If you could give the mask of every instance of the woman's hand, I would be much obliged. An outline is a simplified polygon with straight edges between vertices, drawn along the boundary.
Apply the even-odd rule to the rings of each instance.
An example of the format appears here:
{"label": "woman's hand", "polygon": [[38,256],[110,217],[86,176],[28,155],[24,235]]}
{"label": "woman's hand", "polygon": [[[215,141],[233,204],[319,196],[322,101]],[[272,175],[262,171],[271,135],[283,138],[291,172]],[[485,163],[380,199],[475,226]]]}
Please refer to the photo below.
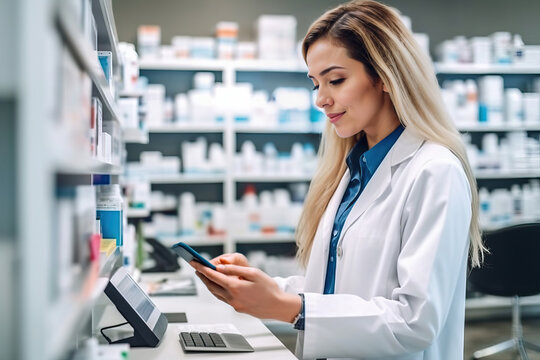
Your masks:
{"label": "woman's hand", "polygon": [[248,267],[249,265],[247,258],[242,254],[238,253],[227,253],[229,254],[224,254],[214,258],[210,261],[212,264],[216,266],[222,264],[229,264]]}
{"label": "woman's hand", "polygon": [[274,280],[259,269],[245,266],[217,264],[217,272],[194,261],[189,262],[196,269],[196,273],[206,286],[216,297],[232,306],[236,311],[246,313],[259,318],[274,319],[288,322],[292,322],[295,317],[299,312],[301,307],[301,299],[299,295],[289,294],[282,291]]}

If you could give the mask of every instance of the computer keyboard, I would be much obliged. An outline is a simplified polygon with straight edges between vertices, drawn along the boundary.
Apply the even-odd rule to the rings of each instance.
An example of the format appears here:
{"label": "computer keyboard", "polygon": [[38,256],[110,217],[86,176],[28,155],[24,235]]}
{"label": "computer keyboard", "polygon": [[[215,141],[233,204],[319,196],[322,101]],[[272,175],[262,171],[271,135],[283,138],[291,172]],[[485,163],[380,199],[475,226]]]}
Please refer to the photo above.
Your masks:
{"label": "computer keyboard", "polygon": [[247,341],[242,335],[230,333],[224,333],[220,334],[216,333],[198,332],[180,332],[179,336],[180,342],[185,351],[192,352],[250,352],[254,351]]}

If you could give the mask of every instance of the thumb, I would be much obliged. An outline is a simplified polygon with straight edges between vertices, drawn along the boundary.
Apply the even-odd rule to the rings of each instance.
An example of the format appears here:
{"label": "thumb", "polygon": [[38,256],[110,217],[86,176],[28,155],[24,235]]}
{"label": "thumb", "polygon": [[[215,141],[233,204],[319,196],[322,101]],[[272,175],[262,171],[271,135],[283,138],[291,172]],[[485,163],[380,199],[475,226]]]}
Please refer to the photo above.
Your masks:
{"label": "thumb", "polygon": [[227,275],[238,276],[242,278],[247,280],[252,281],[256,278],[259,271],[258,269],[251,267],[241,266],[229,264],[225,265],[221,264],[217,266],[217,270],[221,273]]}

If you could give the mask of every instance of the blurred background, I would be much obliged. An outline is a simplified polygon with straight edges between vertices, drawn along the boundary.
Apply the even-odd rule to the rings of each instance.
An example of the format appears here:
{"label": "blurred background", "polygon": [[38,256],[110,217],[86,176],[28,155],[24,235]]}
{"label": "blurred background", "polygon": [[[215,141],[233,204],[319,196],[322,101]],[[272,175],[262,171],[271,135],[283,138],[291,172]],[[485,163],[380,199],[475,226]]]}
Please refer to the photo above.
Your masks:
{"label": "blurred background", "polygon": [[[0,211],[0,305],[0,359],[73,359],[86,340],[97,337],[104,306],[102,291],[114,269],[124,265],[136,279],[147,272],[177,272],[181,264],[168,248],[179,240],[187,243],[208,257],[237,250],[273,277],[303,273],[294,258],[296,249],[294,232],[312,176],[325,116],[314,104],[312,86],[298,48],[311,22],[341,1],[180,0],[4,0],[0,2],[0,197],[4,206]],[[533,226],[540,222],[540,33],[537,19],[540,12],[540,0],[483,0],[463,1],[388,0],[382,2],[396,8],[433,64],[446,106],[463,137],[480,192],[480,222],[485,234],[525,224]],[[514,310],[514,330],[512,334],[512,295],[494,294],[471,281],[467,291],[465,358],[484,347],[519,335],[516,310],[520,309],[525,339],[540,339],[540,291],[530,290]],[[290,350],[294,348],[296,333],[283,323],[267,321],[267,325]],[[540,274],[530,266],[519,274],[511,269],[504,273],[530,286],[537,284]],[[539,241],[540,231],[532,235],[509,236],[508,241],[529,237]],[[506,352],[489,358],[510,359],[516,353]],[[532,350],[529,359],[540,359]]]}

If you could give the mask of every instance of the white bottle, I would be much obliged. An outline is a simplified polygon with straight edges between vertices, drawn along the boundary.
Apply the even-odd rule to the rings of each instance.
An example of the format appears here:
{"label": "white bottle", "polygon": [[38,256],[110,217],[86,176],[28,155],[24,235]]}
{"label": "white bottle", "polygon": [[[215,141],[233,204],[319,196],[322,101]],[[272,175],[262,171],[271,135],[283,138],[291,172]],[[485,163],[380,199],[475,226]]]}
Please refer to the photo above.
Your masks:
{"label": "white bottle", "polygon": [[522,214],[522,219],[525,221],[534,220],[534,214],[536,209],[536,205],[534,202],[532,189],[530,184],[523,185],[522,198],[522,203],[523,207]]}
{"label": "white bottle", "polygon": [[512,59],[513,63],[518,64],[523,63],[524,53],[523,49],[524,45],[524,43],[520,35],[518,34],[514,34],[513,39]]}
{"label": "white bottle", "polygon": [[253,142],[248,140],[243,143],[241,147],[242,165],[242,171],[246,174],[251,174],[255,172],[256,166],[256,150],[255,146]]}
{"label": "white bottle", "polygon": [[254,185],[249,184],[246,188],[243,195],[242,200],[242,205],[246,213],[248,220],[248,231],[252,233],[254,232],[256,233],[260,232],[261,228],[261,221],[260,210],[256,193]]}
{"label": "white bottle", "polygon": [[477,123],[479,119],[478,116],[478,91],[477,86],[475,81],[471,79],[467,79],[465,84],[466,88],[466,106],[465,104],[466,122],[469,123]]}
{"label": "white bottle", "polygon": [[274,144],[275,143],[266,143],[263,148],[264,158],[264,167],[263,171],[268,174],[276,174],[278,170],[278,152]]}
{"label": "white bottle", "polygon": [[184,93],[180,93],[175,96],[174,103],[174,108],[175,118],[176,122],[185,122],[189,121],[189,103],[187,95]]}
{"label": "white bottle", "polygon": [[486,188],[481,188],[479,191],[479,203],[480,207],[479,212],[479,220],[481,228],[486,228],[491,227],[491,198],[489,192]]}
{"label": "white bottle", "polygon": [[531,180],[532,198],[533,214],[533,218],[536,219],[540,219],[540,181],[536,179],[535,180]]}
{"label": "white bottle", "polygon": [[518,184],[514,184],[511,189],[512,200],[513,210],[513,221],[516,222],[521,221],[522,216],[523,212],[523,192]]}
{"label": "white bottle", "polygon": [[505,90],[505,118],[508,123],[512,125],[517,125],[523,122],[523,105],[522,94],[520,89],[514,88],[509,88]]}
{"label": "white bottle", "polygon": [[179,200],[179,207],[178,211],[180,224],[180,231],[181,235],[195,235],[196,218],[195,197],[193,193],[189,192],[185,192],[180,195]]}
{"label": "white bottle", "polygon": [[122,54],[123,60],[123,75],[122,73],[123,81],[123,92],[135,92],[137,89],[137,83],[139,78],[139,74],[138,55],[135,48],[134,44],[128,43],[119,43],[119,48]]}

